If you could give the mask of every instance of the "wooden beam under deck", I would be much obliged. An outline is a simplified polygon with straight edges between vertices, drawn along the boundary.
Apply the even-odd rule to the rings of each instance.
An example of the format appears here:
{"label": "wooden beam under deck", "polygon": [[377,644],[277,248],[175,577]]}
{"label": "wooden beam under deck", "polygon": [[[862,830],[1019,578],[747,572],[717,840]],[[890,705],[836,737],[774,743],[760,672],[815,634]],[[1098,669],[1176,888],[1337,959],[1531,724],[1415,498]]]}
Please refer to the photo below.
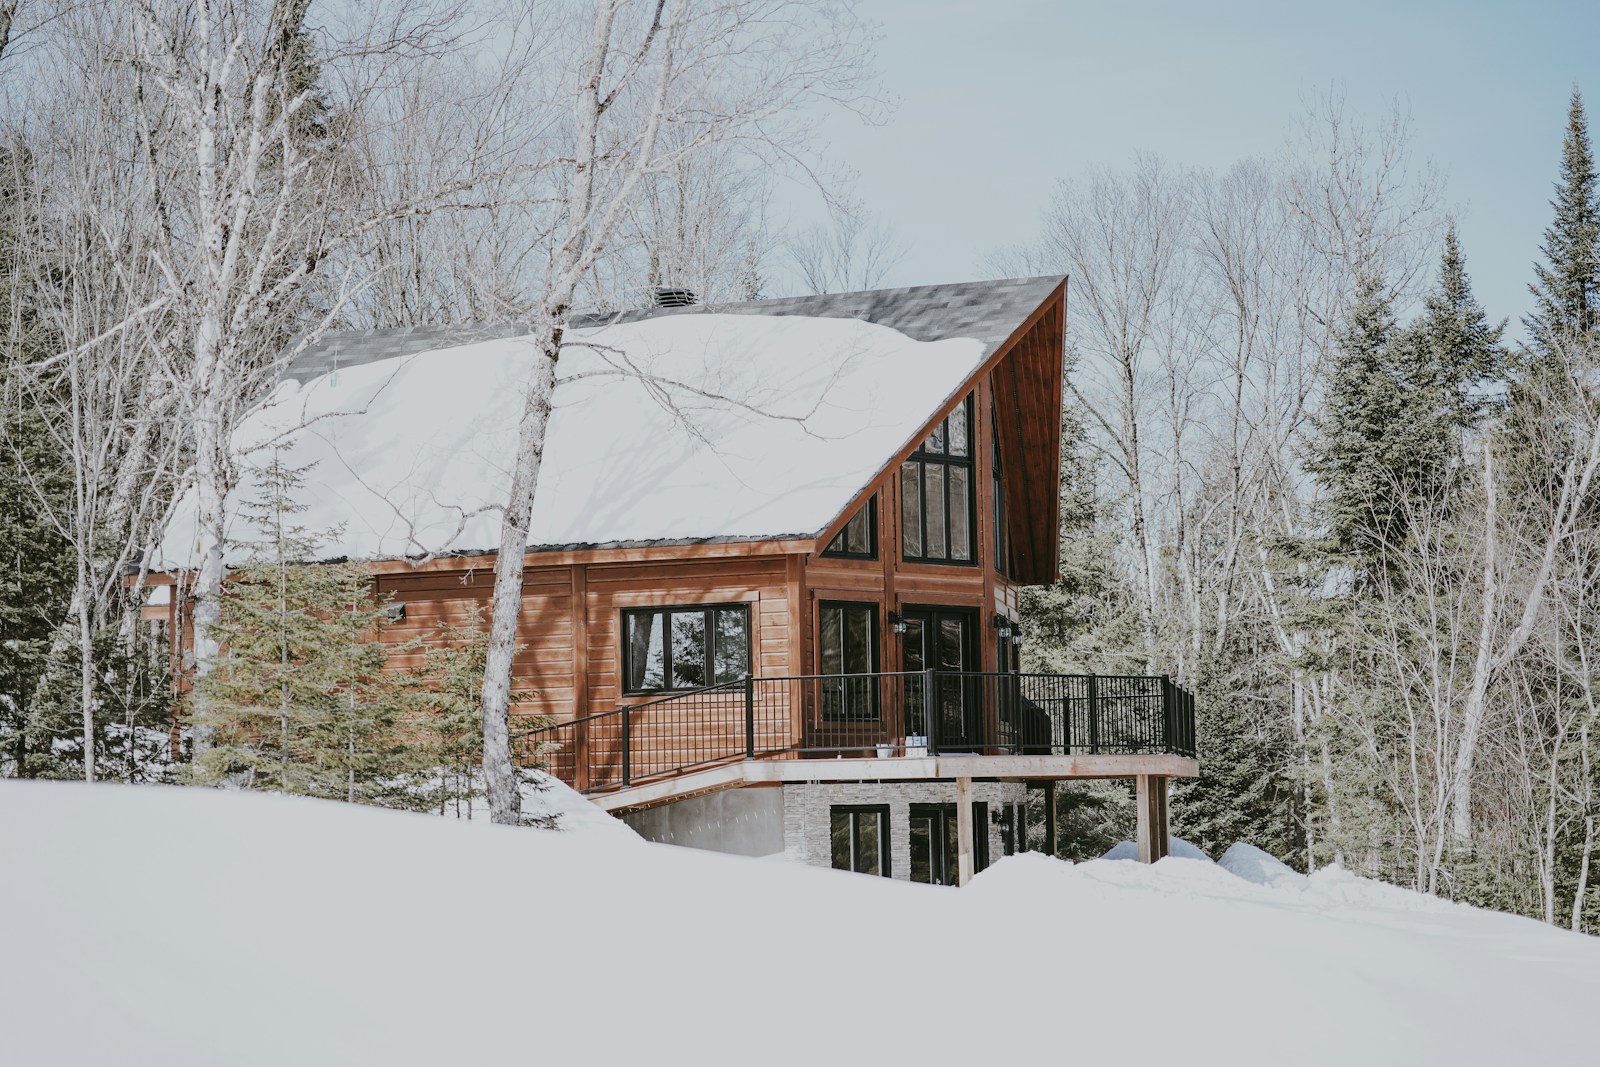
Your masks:
{"label": "wooden beam under deck", "polygon": [[588,796],[600,809],[613,813],[643,809],[718,790],[751,786],[825,782],[954,780],[961,777],[997,780],[1039,780],[1137,778],[1141,776],[1196,777],[1199,772],[1198,761],[1175,755],[1112,755],[1022,756],[952,755],[945,756],[836,759],[769,759],[741,760],[613,792]]}

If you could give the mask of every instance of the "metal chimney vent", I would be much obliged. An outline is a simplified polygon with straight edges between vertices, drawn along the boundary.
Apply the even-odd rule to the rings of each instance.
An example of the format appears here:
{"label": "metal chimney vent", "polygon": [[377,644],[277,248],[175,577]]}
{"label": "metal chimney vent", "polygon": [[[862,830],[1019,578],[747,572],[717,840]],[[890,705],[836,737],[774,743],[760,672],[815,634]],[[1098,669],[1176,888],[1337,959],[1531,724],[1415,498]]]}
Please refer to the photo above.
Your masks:
{"label": "metal chimney vent", "polygon": [[690,306],[697,303],[696,294],[688,288],[660,287],[654,290],[653,299],[654,306],[662,308],[669,308]]}

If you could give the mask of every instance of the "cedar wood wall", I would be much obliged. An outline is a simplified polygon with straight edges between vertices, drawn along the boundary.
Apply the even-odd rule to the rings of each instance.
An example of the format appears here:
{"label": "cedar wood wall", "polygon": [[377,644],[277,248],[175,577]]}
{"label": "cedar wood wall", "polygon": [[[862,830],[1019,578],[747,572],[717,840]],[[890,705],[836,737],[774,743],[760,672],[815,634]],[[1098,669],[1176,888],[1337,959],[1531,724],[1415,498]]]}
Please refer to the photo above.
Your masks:
{"label": "cedar wood wall", "polygon": [[[620,696],[621,610],[633,607],[747,602],[751,607],[753,670],[760,677],[817,673],[814,638],[819,600],[870,602],[879,605],[880,670],[900,670],[899,654],[886,616],[904,605],[965,607],[979,610],[978,642],[985,671],[998,669],[988,622],[995,612],[1016,617],[1017,587],[995,572],[990,468],[992,444],[988,377],[976,389],[973,430],[978,562],[971,566],[915,564],[900,561],[898,466],[877,482],[879,560],[850,560],[775,551],[716,558],[673,559],[670,545],[656,550],[662,558],[627,562],[577,562],[527,568],[513,687],[532,696],[513,711],[567,719],[650,698]],[[406,618],[386,631],[386,639],[396,644],[415,638],[430,640],[439,621],[466,622],[473,607],[486,610],[493,584],[492,556],[467,569],[379,575],[380,590],[406,606]],[[413,657],[393,657],[393,666],[412,666]]]}

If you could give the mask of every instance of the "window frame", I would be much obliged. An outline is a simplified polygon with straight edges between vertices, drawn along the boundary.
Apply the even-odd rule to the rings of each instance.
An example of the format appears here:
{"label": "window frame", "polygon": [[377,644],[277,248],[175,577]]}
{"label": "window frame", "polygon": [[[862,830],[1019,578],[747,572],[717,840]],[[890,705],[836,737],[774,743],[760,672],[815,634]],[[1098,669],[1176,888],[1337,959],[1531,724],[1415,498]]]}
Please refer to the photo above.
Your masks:
{"label": "window frame", "polygon": [[[966,456],[956,456],[949,451],[949,423],[957,408],[951,410],[898,467],[896,484],[899,493],[900,537],[900,558],[907,563],[944,566],[972,567],[981,566],[982,544],[978,503],[977,441],[974,394],[968,392],[957,409],[964,409],[966,428]],[[964,559],[949,555],[952,529],[951,498],[951,469],[960,467],[966,471],[966,506],[968,557]],[[929,510],[927,504],[928,469],[930,465],[941,466],[942,520],[946,556],[931,556],[926,554],[928,547]],[[919,555],[907,551],[905,469],[914,463],[917,468],[917,506]],[[929,443],[936,439],[943,442],[943,451],[932,450]]]}
{"label": "window frame", "polygon": [[[747,602],[720,602],[709,604],[657,605],[622,608],[619,619],[619,691],[626,696],[643,696],[691,692],[745,680],[751,677],[754,638],[752,605]],[[703,614],[703,649],[706,677],[711,680],[700,686],[672,686],[673,668],[671,636],[672,614]],[[632,644],[629,637],[629,620],[635,616],[664,615],[662,634],[662,675],[664,684],[660,687],[634,688],[628,683],[632,675]],[[745,635],[744,664],[741,678],[715,682],[715,614],[724,611],[738,611],[743,614]]]}
{"label": "window frame", "polygon": [[[865,610],[868,614],[868,666],[867,675],[877,675],[882,671],[881,624],[881,606],[875,601],[828,600],[817,601],[816,630],[816,674],[819,679],[858,677],[856,672],[831,674],[823,668],[826,651],[822,638],[825,613],[831,609],[848,609]],[[882,717],[877,684],[868,686],[865,712],[853,714],[828,714],[826,699],[822,700],[818,712],[823,721],[834,723],[868,723],[881,721]],[[847,695],[843,702],[849,705],[848,690],[840,690]],[[841,634],[847,633],[847,629],[841,620]]]}
{"label": "window frame", "polygon": [[[823,557],[874,561],[879,558],[879,530],[877,499],[878,494],[874,493],[868,499],[851,517],[819,555]],[[867,516],[869,549],[864,553],[834,548],[844,537],[849,526],[864,512]]]}
{"label": "window frame", "polygon": [[[829,828],[830,862],[834,870],[844,870],[855,873],[892,878],[891,818],[889,804],[866,805],[850,804],[829,805]],[[857,817],[872,815],[878,816],[878,845],[879,871],[861,871],[854,866],[857,860]],[[834,861],[833,849],[834,819],[842,814],[846,818],[850,840],[849,850],[851,867],[839,867]]]}

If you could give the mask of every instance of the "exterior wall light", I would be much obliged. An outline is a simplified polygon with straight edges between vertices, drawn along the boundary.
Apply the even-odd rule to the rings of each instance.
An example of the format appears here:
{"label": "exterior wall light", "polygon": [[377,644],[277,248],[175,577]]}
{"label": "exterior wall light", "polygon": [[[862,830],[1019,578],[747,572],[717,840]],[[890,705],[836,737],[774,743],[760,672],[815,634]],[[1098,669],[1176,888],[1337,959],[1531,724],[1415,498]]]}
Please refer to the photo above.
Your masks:
{"label": "exterior wall light", "polygon": [[890,612],[888,616],[892,632],[898,635],[902,635],[906,633],[908,628],[907,623],[903,616],[900,612]]}

